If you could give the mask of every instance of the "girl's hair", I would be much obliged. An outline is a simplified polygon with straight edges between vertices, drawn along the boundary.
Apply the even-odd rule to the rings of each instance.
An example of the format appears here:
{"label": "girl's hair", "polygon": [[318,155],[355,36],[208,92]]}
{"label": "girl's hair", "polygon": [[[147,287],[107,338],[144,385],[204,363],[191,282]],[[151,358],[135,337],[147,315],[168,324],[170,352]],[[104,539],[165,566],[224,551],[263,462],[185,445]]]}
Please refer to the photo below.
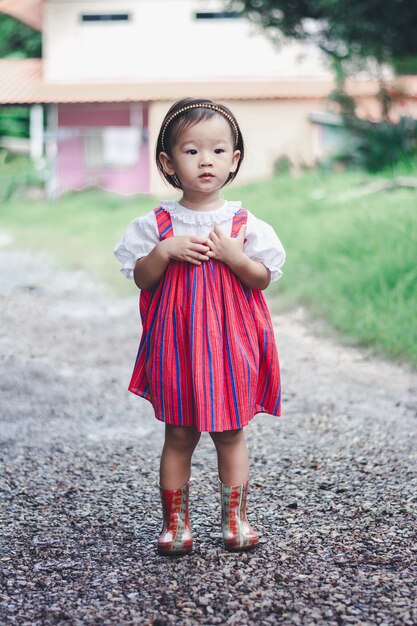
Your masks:
{"label": "girl's hair", "polygon": [[237,120],[231,111],[226,106],[207,99],[202,99],[184,98],[173,105],[166,114],[160,129],[156,146],[156,162],[159,172],[166,181],[175,188],[182,189],[181,182],[176,174],[170,175],[165,172],[159,158],[160,152],[166,152],[171,158],[172,154],[172,149],[179,135],[187,128],[203,120],[210,119],[215,115],[220,115],[225,118],[230,127],[233,139],[234,150],[240,150],[240,158],[235,172],[231,172],[226,180],[225,185],[232,181],[236,176],[240,168],[241,163],[244,157],[244,141]]}

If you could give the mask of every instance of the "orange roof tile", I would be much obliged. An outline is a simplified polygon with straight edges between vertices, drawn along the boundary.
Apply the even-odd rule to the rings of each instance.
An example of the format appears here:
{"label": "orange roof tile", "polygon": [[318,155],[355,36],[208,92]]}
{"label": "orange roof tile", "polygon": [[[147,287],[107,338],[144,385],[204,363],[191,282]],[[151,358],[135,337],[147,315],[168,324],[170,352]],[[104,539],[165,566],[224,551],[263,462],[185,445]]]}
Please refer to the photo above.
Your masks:
{"label": "orange roof tile", "polygon": [[[335,86],[331,80],[319,79],[296,79],[246,80],[236,79],[212,81],[184,81],[125,82],[47,83],[42,78],[42,59],[0,59],[0,104],[65,103],[153,101],[157,100],[170,101],[186,96],[197,97],[203,93],[214,99],[237,100],[276,99],[320,99],[326,97]],[[357,80],[348,82],[350,94],[357,96],[376,95],[379,87],[376,81]],[[409,96],[417,97],[417,77],[403,77],[410,79],[404,83]]]}
{"label": "orange roof tile", "polygon": [[42,8],[43,0],[0,0],[0,11],[9,15],[28,25],[37,30],[42,30]]}

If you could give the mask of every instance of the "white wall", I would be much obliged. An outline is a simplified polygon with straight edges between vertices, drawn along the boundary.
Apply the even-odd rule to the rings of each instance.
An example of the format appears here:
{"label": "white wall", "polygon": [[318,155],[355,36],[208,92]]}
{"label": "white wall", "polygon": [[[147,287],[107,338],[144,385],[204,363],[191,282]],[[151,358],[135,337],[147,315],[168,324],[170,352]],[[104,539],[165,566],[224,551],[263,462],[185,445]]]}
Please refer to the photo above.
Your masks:
{"label": "white wall", "polygon": [[[205,78],[212,79],[235,77],[319,76],[325,71],[320,53],[316,50],[291,43],[279,51],[247,19],[196,20],[193,15],[197,11],[224,10],[224,4],[212,0],[46,0],[44,23],[44,55],[45,80],[50,81],[114,81]],[[131,13],[130,22],[82,23],[80,17],[84,13],[110,13]]]}
{"label": "white wall", "polygon": [[[231,101],[221,101],[232,109],[239,123],[245,143],[245,157],[234,186],[241,184],[268,179],[273,172],[274,162],[280,157],[287,155],[296,169],[306,165],[313,166],[317,153],[315,146],[317,127],[308,120],[309,113],[313,110],[317,111],[325,110],[325,101],[315,99],[283,100]],[[172,102],[152,102],[149,111],[149,132],[151,184],[151,193],[161,198],[178,197],[178,193],[164,183],[154,163],[154,148],[161,123]]]}

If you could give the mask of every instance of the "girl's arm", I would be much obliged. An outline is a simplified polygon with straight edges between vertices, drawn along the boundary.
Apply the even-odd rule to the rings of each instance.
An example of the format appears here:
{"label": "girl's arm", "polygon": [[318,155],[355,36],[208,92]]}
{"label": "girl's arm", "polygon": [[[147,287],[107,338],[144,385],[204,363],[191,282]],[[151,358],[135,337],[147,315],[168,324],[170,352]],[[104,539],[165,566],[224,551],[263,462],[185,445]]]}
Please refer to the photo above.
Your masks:
{"label": "girl's arm", "polygon": [[136,263],[133,274],[135,283],[139,289],[147,289],[152,287],[157,284],[164,273],[170,259],[166,259],[161,250],[161,242],[146,256],[139,259]]}
{"label": "girl's arm", "polygon": [[242,254],[237,256],[236,259],[228,263],[229,267],[237,276],[245,286],[251,289],[255,289],[262,290],[268,287],[270,283],[271,273],[269,269],[264,266],[261,262],[255,261],[249,258],[243,251]]}
{"label": "girl's arm", "polygon": [[196,265],[200,265],[204,261],[208,260],[207,252],[210,251],[205,239],[189,236],[173,236],[158,243],[148,255],[139,259],[136,263],[134,270],[134,280],[139,289],[149,289],[155,286],[161,279],[168,265],[171,260],[186,261]]}
{"label": "girl's arm", "polygon": [[269,286],[271,275],[270,270],[260,262],[250,259],[243,251],[243,246],[246,228],[242,226],[237,237],[232,238],[224,234],[218,226],[216,226],[210,234],[207,242],[210,247],[210,251],[206,254],[211,258],[215,258],[227,264],[246,287],[253,289],[258,289],[262,290]]}

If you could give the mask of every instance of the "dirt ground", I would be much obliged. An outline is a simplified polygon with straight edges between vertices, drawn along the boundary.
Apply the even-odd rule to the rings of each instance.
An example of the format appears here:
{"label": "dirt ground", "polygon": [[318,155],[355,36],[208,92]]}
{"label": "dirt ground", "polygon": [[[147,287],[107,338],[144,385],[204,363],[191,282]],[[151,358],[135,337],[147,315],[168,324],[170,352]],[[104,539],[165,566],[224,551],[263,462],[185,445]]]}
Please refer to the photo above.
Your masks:
{"label": "dirt ground", "polygon": [[348,347],[327,334],[301,309],[273,316],[283,377],[283,417],[258,415],[246,430],[251,459],[251,519],[262,535],[261,547],[249,555],[230,555],[223,552],[218,525],[219,510],[214,449],[205,434],[194,456],[191,511],[196,546],[191,556],[173,561],[156,555],[155,541],[160,523],[157,473],[164,428],[154,419],[151,405],[126,391],[140,335],[137,295],[119,300],[84,273],[59,271],[49,257],[5,249],[0,252],[0,415],[2,526],[1,623],[8,624],[313,624],[417,624],[415,519],[416,495],[417,372],[373,356],[370,351]]}

